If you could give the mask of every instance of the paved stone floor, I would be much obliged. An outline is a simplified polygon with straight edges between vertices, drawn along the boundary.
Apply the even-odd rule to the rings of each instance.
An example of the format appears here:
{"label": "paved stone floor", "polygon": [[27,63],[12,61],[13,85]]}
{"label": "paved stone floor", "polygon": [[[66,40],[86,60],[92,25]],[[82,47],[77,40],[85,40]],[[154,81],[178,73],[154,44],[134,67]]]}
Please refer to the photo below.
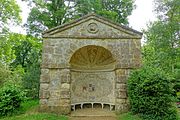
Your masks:
{"label": "paved stone floor", "polygon": [[86,108],[84,109],[79,109],[75,111],[72,111],[71,113],[70,120],[117,120],[116,118],[116,114],[114,112],[107,110],[109,109],[94,108],[95,109],[90,108]]}

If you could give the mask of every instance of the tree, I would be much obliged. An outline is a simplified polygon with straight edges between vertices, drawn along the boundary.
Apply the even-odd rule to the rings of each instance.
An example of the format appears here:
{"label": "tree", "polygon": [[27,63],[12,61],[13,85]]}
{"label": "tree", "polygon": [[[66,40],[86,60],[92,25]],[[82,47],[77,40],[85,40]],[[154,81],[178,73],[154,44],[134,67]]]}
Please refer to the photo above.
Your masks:
{"label": "tree", "polygon": [[[143,51],[145,64],[147,64],[151,66],[158,67],[164,70],[165,72],[170,74],[175,78],[173,82],[177,91],[180,90],[180,76],[177,74],[180,74],[180,65],[179,67],[180,61],[180,13],[180,1],[178,0],[156,0],[156,3],[155,10],[157,14],[158,18],[158,20],[148,26],[148,30],[146,32],[145,30],[146,39],[146,43],[144,47],[143,45]],[[149,53],[153,53],[150,56]]]}
{"label": "tree", "polygon": [[32,8],[28,18],[26,26],[27,26],[27,32],[32,35],[36,36],[40,36],[43,31],[50,28],[54,27],[58,25],[60,25],[66,22],[69,18],[67,13],[70,8],[70,2],[68,2],[68,6],[67,4],[66,6],[64,0],[52,0],[47,1],[41,0],[37,0],[35,1],[29,1],[32,5],[33,3],[35,7]]}
{"label": "tree", "polygon": [[[7,76],[7,73],[4,68],[6,66],[8,66],[12,69],[8,70],[11,72],[9,74],[15,73],[21,77],[22,84],[20,85],[24,86],[22,87],[28,90],[28,95],[32,95],[33,97],[37,97],[38,95],[39,81],[40,73],[40,69],[42,42],[38,39],[31,36],[14,33],[8,33],[3,38],[4,41],[0,45],[0,58],[3,68],[2,66],[2,71],[0,77],[0,83],[4,83],[2,82],[5,81],[4,76]],[[13,78],[15,76],[14,74]]]}
{"label": "tree", "polygon": [[74,0],[76,1],[68,0],[45,0],[47,1],[42,0],[39,0],[35,1],[30,1],[30,3],[34,4],[35,7],[32,8],[28,18],[27,24],[26,24],[28,29],[27,30],[29,34],[37,36],[40,36],[42,31],[55,27],[71,20],[74,19],[78,18],[86,14],[91,13],[93,12],[110,19],[116,22],[124,24],[128,24],[128,20],[127,17],[132,14],[131,13],[134,7],[133,2],[134,4],[133,0]]}
{"label": "tree", "polygon": [[89,13],[93,12],[102,16],[110,19],[115,22],[123,24],[128,24],[128,20],[127,17],[132,14],[131,13],[134,7],[134,1],[132,0],[77,0],[77,2],[75,2],[75,11],[79,17]]}
{"label": "tree", "polygon": [[15,0],[0,0],[0,33],[3,31],[7,31],[8,25],[8,23],[12,23],[17,24],[21,21],[20,13],[20,9]]}
{"label": "tree", "polygon": [[[13,68],[16,68],[21,65],[25,72],[23,76],[22,77],[22,82],[23,86],[27,91],[28,98],[29,97],[33,98],[37,98],[39,93],[39,87],[40,71],[41,53],[42,46],[42,42],[38,39],[31,36],[25,35],[16,34],[15,36],[17,36],[12,40],[16,41],[18,39],[21,41],[17,42],[19,43],[15,45],[11,48],[15,51],[14,53],[16,57],[11,64],[12,69]],[[20,37],[17,37],[18,36]]]}
{"label": "tree", "polygon": [[180,59],[180,33],[179,35],[180,29],[180,13],[179,15],[180,10],[179,5],[180,5],[180,1],[178,0],[165,0],[167,1],[161,0],[156,0],[157,5],[155,10],[158,14],[158,21],[155,22],[150,25],[148,29],[145,33],[147,42],[146,41],[145,49],[147,45],[148,46],[151,46],[154,50],[156,58],[156,61],[160,61],[156,64],[160,65],[158,66],[164,69],[165,71],[173,73],[176,65]]}
{"label": "tree", "polygon": [[10,62],[15,56],[14,57],[13,52],[11,48],[12,47],[11,44],[9,44],[10,41],[8,39],[10,34],[8,28],[9,23],[18,24],[19,24],[21,20],[20,15],[20,9],[15,0],[0,0],[0,62],[4,64],[6,64]]}

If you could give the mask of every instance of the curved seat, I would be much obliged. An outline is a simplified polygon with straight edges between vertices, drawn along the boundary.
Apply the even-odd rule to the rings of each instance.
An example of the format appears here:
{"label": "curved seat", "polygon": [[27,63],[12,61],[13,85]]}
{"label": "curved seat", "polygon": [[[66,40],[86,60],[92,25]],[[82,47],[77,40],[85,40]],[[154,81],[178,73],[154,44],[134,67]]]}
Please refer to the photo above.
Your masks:
{"label": "curved seat", "polygon": [[75,111],[76,108],[75,107],[76,105],[80,105],[81,107],[81,109],[83,109],[83,105],[86,104],[91,104],[92,106],[92,108],[94,108],[94,104],[101,104],[103,110],[105,104],[110,106],[110,111],[112,111],[112,110],[115,105],[114,103],[98,102],[80,102],[78,103],[73,103],[71,104],[71,108]]}

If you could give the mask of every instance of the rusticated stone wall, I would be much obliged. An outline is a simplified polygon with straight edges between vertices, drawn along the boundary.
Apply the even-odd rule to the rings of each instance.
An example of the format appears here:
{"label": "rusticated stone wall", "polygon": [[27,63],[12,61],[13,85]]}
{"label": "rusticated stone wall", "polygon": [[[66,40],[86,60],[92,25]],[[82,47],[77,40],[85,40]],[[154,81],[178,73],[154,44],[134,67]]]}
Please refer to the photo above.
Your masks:
{"label": "rusticated stone wall", "polygon": [[40,88],[40,110],[46,112],[64,113],[69,113],[70,109],[71,109],[70,106],[70,70],[68,69],[59,69],[55,68],[57,69],[41,69],[41,73]]}
{"label": "rusticated stone wall", "polygon": [[70,67],[70,60],[72,56],[78,49],[83,47],[85,46],[92,45],[101,46],[108,50],[112,53],[114,59],[117,61],[116,68],[136,68],[140,66],[140,60],[141,56],[140,51],[140,40],[138,39],[81,39],[63,38],[53,38],[49,39],[44,39],[43,52],[42,57],[43,61],[42,66],[44,68],[65,68]]}
{"label": "rusticated stone wall", "polygon": [[115,111],[120,112],[124,112],[128,111],[129,107],[127,92],[127,81],[130,71],[141,66],[141,62],[140,45],[141,47],[140,41],[142,34],[139,32],[127,27],[113,23],[105,19],[92,14],[93,15],[88,15],[76,21],[51,29],[43,34],[43,40],[42,63],[41,68],[40,91],[40,111],[57,113],[62,114],[69,114],[71,111],[72,104],[87,102],[109,103],[115,106]]}

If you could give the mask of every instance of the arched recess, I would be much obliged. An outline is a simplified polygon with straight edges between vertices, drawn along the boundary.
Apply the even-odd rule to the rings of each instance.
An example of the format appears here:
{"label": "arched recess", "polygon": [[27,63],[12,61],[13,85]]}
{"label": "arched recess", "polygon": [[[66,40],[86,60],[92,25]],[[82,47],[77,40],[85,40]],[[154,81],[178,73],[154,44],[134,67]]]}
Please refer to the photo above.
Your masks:
{"label": "arched recess", "polygon": [[115,64],[116,60],[113,57],[110,51],[105,48],[101,46],[92,45],[88,45],[81,48],[76,51],[75,52],[72,56],[70,60],[71,70],[82,71],[104,71],[111,70],[115,69]]}
{"label": "arched recess", "polygon": [[71,106],[75,109],[77,104],[78,106],[80,103],[82,108],[84,104],[92,104],[92,106],[97,103],[102,105],[102,109],[104,105],[104,104],[115,105],[115,72],[114,72],[116,60],[113,57],[110,51],[103,47],[94,45],[89,45],[81,48],[76,51],[75,52],[72,56],[70,60],[71,70]]}

